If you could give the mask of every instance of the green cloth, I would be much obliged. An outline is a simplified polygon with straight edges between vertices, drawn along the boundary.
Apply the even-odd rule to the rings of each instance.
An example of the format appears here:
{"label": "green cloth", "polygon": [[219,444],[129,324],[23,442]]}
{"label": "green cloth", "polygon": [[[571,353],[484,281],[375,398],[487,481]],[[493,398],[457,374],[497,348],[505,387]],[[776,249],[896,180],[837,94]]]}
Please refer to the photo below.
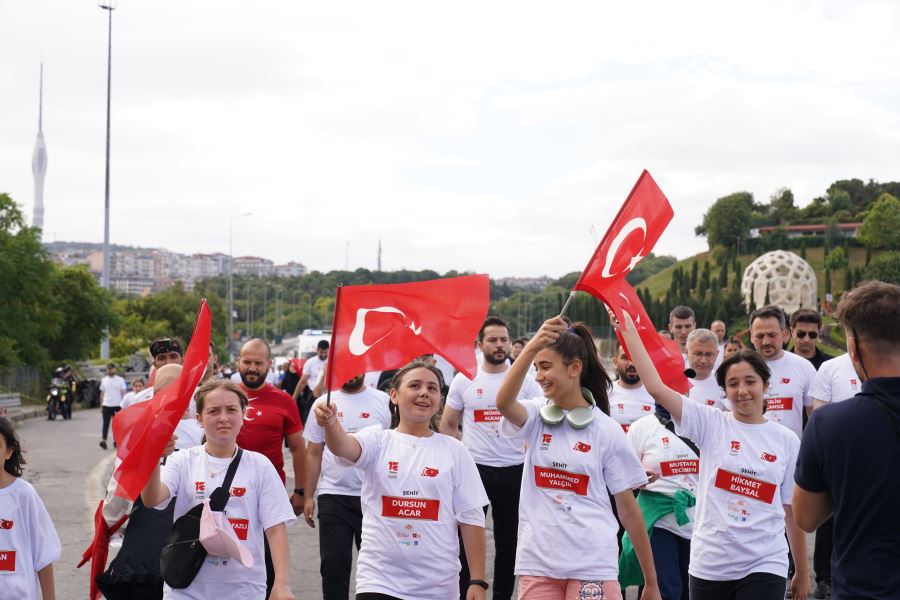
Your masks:
{"label": "green cloth", "polygon": [[[682,490],[678,490],[673,497],[658,493],[642,490],[637,497],[637,503],[643,515],[649,538],[657,521],[668,514],[674,513],[676,521],[679,526],[687,524],[690,520],[686,513],[687,508],[695,506],[696,502],[695,496],[689,492]],[[622,588],[634,585],[643,585],[644,581],[642,572],[631,541],[627,533],[622,537],[622,551],[619,561],[619,582]]]}

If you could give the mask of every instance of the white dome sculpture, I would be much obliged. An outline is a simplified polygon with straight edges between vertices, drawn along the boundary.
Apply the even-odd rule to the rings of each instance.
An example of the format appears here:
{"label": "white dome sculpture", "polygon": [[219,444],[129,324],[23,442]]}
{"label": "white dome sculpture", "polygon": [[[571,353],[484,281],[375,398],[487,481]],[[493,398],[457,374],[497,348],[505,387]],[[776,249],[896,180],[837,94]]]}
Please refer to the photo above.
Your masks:
{"label": "white dome sculpture", "polygon": [[768,290],[769,303],[777,305],[789,315],[801,307],[815,309],[817,305],[817,281],[815,273],[811,266],[798,255],[788,251],[776,250],[765,254],[757,258],[745,269],[741,286],[741,290],[745,305],[749,311],[765,305]]}

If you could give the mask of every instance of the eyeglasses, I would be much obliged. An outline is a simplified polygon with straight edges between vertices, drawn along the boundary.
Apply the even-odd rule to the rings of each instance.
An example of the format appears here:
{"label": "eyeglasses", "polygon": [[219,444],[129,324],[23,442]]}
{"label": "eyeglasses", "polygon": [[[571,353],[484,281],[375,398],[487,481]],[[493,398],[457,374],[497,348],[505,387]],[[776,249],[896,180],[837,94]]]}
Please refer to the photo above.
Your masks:
{"label": "eyeglasses", "polygon": [[707,359],[711,359],[717,356],[718,352],[702,352],[696,351],[691,353],[691,356],[696,359],[700,359],[703,358]]}
{"label": "eyeglasses", "polygon": [[808,335],[812,340],[816,339],[820,334],[816,331],[806,331],[800,330],[795,332],[796,337],[799,339],[804,339]]}

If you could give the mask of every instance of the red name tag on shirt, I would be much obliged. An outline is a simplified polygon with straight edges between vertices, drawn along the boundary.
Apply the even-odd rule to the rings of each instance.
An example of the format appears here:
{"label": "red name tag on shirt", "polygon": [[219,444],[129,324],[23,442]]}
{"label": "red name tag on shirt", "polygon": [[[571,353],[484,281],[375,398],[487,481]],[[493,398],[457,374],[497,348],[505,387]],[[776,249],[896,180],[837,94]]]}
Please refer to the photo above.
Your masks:
{"label": "red name tag on shirt", "polygon": [[583,496],[587,495],[589,476],[586,474],[574,473],[558,469],[534,466],[535,483],[537,487],[541,488],[568,491],[570,491]]}
{"label": "red name tag on shirt", "polygon": [[437,521],[438,519],[440,504],[441,500],[382,496],[382,516],[388,517]]}
{"label": "red name tag on shirt", "polygon": [[16,563],[15,559],[16,555],[16,551],[8,550],[0,550],[0,571],[14,572],[16,569]]}
{"label": "red name tag on shirt", "polygon": [[757,479],[744,475],[733,473],[719,468],[716,478],[715,486],[728,492],[762,501],[771,504],[774,498],[776,488],[775,484]]}
{"label": "red name tag on shirt", "polygon": [[779,397],[777,398],[769,398],[767,401],[767,410],[778,411],[788,411],[792,410],[793,404],[793,397]]}
{"label": "red name tag on shirt", "polygon": [[499,422],[502,416],[499,410],[495,409],[476,409],[474,412],[474,422]]}
{"label": "red name tag on shirt", "polygon": [[249,523],[248,519],[232,518],[228,518],[231,525],[239,540],[244,541],[248,540],[247,539]]}
{"label": "red name tag on shirt", "polygon": [[663,477],[667,477],[679,475],[694,474],[699,474],[699,459],[683,459],[685,460],[666,461],[660,463],[660,472]]}

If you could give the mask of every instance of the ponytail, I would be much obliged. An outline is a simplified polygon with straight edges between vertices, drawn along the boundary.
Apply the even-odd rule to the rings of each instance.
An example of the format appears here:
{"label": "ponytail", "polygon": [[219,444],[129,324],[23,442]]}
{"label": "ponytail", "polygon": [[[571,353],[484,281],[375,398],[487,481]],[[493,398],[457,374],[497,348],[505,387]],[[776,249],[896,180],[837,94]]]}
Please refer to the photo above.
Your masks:
{"label": "ponytail", "polygon": [[600,362],[593,336],[589,328],[584,323],[575,323],[564,331],[554,343],[549,346],[561,356],[565,364],[569,364],[576,359],[580,360],[582,364],[580,379],[581,386],[588,389],[594,397],[597,406],[606,414],[610,415],[608,396],[611,385],[611,380]]}

